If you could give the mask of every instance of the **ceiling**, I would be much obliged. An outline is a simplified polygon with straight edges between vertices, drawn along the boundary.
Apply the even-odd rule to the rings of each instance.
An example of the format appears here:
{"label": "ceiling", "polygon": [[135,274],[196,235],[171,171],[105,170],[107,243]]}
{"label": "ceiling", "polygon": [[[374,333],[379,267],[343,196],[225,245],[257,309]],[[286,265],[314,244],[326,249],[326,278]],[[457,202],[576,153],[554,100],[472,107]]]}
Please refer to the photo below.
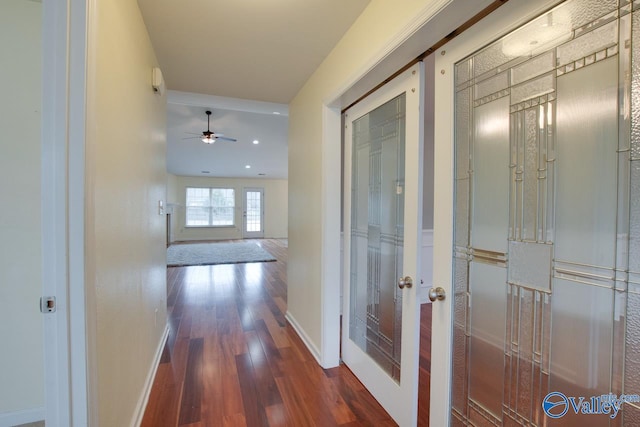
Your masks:
{"label": "ceiling", "polygon": [[[187,176],[287,178],[287,105],[371,0],[137,0],[169,91],[167,116],[167,169],[169,173]],[[211,129],[238,139],[236,143],[218,141],[212,145],[206,145],[197,138],[185,140],[186,132],[199,133],[206,129],[206,114],[208,109],[213,111]],[[261,144],[251,144],[257,138]]]}
{"label": "ceiling", "polygon": [[368,4],[368,0],[138,0],[153,45],[169,89],[181,91],[288,104]]}
{"label": "ceiling", "polygon": [[[200,176],[246,178],[287,179],[288,152],[287,141],[288,117],[284,114],[276,115],[271,111],[263,112],[247,107],[250,111],[243,111],[170,103],[167,108],[167,170],[172,174],[186,176]],[[238,142],[218,141],[211,145],[202,142],[198,134],[207,129],[207,117],[205,113],[209,108],[212,112],[210,126],[211,130],[229,137],[235,138]],[[254,139],[260,144],[253,144]]]}

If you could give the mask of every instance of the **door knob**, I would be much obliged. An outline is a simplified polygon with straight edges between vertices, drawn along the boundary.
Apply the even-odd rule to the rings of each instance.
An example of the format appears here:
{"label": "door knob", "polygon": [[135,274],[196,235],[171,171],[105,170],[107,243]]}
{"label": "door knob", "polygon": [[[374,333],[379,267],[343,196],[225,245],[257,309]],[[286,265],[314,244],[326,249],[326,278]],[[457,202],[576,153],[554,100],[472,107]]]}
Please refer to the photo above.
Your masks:
{"label": "door knob", "polygon": [[405,287],[410,288],[412,287],[413,283],[413,281],[411,277],[409,276],[405,276],[407,277],[400,277],[398,281],[398,285],[400,289],[404,289]]}
{"label": "door knob", "polygon": [[429,290],[429,294],[428,294],[430,301],[434,302],[437,300],[444,300],[446,296],[446,294],[445,290],[441,287],[435,287],[437,288],[432,288]]}

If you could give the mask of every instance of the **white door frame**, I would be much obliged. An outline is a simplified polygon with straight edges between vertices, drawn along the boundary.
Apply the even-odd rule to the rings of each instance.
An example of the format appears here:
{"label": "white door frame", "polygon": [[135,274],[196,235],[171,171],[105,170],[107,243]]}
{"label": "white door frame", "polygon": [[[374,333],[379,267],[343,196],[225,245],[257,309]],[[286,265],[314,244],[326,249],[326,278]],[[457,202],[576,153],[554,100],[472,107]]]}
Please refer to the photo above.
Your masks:
{"label": "white door frame", "polygon": [[[423,52],[430,42],[434,43],[438,41],[437,35],[443,27],[452,29],[461,23],[460,15],[464,14],[468,19],[490,4],[490,0],[436,0],[431,2],[427,2],[422,10],[399,27],[397,32],[379,51],[374,53],[337,86],[323,98],[322,106],[321,187],[320,219],[321,227],[321,253],[320,272],[321,294],[321,337],[319,361],[324,368],[338,367],[340,359],[340,299],[341,279],[339,270],[341,241],[341,199],[337,196],[341,191],[339,171],[341,167],[341,138],[342,132],[341,109],[346,107],[344,95],[353,101],[353,91],[360,93],[388,77],[390,71],[399,69],[416,56],[409,52]],[[429,32],[432,27],[435,31]]]}
{"label": "white door frame", "polygon": [[84,160],[86,79],[86,47],[88,31],[89,0],[43,1],[43,80],[41,201],[42,205],[43,294],[57,297],[57,309],[56,313],[43,315],[44,329],[45,399],[45,421],[48,426],[88,426],[88,395],[85,300],[84,259]]}
{"label": "white door frame", "polygon": [[[349,131],[352,118],[357,118],[405,92],[407,99],[405,126],[406,141],[404,200],[404,246],[402,276],[409,275],[415,280],[415,286],[402,290],[402,324],[400,384],[396,382],[356,344],[350,340],[350,276],[351,240],[350,236],[351,222],[351,210],[352,142],[345,137],[344,222],[345,236],[344,240],[343,287],[342,353],[347,365],[400,426],[412,426],[417,424],[420,316],[419,311],[420,300],[418,280],[421,276],[422,200],[423,184],[422,176],[424,141],[424,63],[418,63],[372,94],[360,104],[349,110],[345,128]],[[410,152],[418,150],[417,156],[412,156]]]}
{"label": "white door frame", "polygon": [[432,330],[430,426],[450,426],[451,361],[452,351],[452,324],[453,234],[454,194],[454,144],[454,64],[484,46],[560,2],[559,0],[546,0],[542,2],[532,2],[525,0],[512,0],[443,47],[444,55],[436,55],[435,69],[440,71],[435,74],[435,109],[434,198],[435,202],[434,217],[434,267],[433,286],[439,286],[445,289],[447,297],[444,302],[433,303]]}
{"label": "white door frame", "polygon": [[[244,239],[251,238],[263,238],[265,235],[265,194],[264,187],[246,187],[242,189],[243,211],[243,224],[242,235]],[[260,192],[261,196],[261,230],[259,233],[247,231],[247,192]]]}

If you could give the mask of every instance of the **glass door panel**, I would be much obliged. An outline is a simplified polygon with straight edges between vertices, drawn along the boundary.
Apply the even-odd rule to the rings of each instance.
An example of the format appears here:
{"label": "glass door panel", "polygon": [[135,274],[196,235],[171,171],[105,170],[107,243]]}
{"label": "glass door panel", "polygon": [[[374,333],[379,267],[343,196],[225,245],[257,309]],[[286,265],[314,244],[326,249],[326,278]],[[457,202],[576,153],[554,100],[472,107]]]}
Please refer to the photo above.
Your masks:
{"label": "glass door panel", "polygon": [[345,230],[349,230],[345,243],[345,306],[343,318],[343,334],[342,359],[400,425],[415,425],[417,417],[417,372],[419,327],[417,286],[398,286],[399,279],[407,276],[418,277],[421,196],[419,182],[422,153],[420,108],[422,100],[420,94],[422,66],[417,64],[413,69],[405,73],[370,97],[346,112],[345,182],[349,185],[344,193],[350,195],[345,202]]}
{"label": "glass door panel", "polygon": [[396,279],[402,275],[403,205],[404,162],[403,158],[405,137],[404,128],[406,96],[402,94],[352,122],[353,140],[352,198],[353,202],[351,229],[351,306],[350,339],[371,357],[393,378],[398,381],[400,377],[400,352],[402,312],[402,292],[396,285]]}
{"label": "glass door panel", "polygon": [[[640,334],[632,323],[640,319],[640,261],[640,133],[633,132],[640,122],[640,73],[633,71],[640,60],[640,14],[628,2],[569,0],[456,63],[454,82],[454,208],[452,368],[450,422],[452,426],[627,426],[638,425],[640,384],[638,345]],[[593,411],[607,411],[590,403],[605,396],[632,395],[620,411],[594,414],[570,403],[583,397]]]}
{"label": "glass door panel", "polygon": [[243,238],[260,238],[264,237],[264,218],[263,220],[264,212],[264,190],[261,188],[247,188],[244,192],[244,208],[243,217],[244,221]]}

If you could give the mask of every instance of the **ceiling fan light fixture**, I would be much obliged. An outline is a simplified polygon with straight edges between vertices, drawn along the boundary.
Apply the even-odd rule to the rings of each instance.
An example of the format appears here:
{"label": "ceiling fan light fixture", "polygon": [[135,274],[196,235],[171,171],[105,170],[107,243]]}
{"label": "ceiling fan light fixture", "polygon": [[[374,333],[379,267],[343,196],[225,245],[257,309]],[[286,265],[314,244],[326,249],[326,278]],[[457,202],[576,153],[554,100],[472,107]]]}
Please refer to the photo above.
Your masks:
{"label": "ceiling fan light fixture", "polygon": [[208,144],[214,144],[217,140],[233,142],[237,142],[237,139],[224,136],[224,134],[218,134],[210,129],[210,121],[211,111],[207,110],[206,112],[207,118],[207,130],[200,133],[193,135],[199,135],[182,139],[195,139],[200,138],[203,143]]}
{"label": "ceiling fan light fixture", "polygon": [[207,144],[211,144],[215,143],[216,139],[213,135],[213,134],[210,130],[210,117],[212,113],[212,112],[208,110],[205,112],[207,116],[207,131],[203,132],[203,136],[202,141],[203,142]]}

